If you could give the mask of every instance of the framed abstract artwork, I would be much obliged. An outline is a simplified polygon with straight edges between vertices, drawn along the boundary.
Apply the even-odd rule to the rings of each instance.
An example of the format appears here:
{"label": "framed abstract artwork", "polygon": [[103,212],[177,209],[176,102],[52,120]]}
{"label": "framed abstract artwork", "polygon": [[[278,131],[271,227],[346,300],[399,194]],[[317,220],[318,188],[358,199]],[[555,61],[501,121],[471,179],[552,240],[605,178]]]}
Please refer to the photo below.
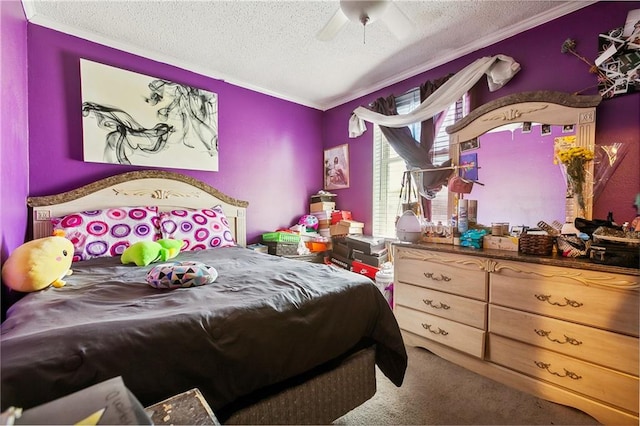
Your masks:
{"label": "framed abstract artwork", "polygon": [[328,149],[324,151],[324,190],[330,190],[348,188],[349,186],[349,167],[348,144],[344,144]]}
{"label": "framed abstract artwork", "polygon": [[217,94],[198,88],[117,68],[87,60],[80,59],[81,77],[83,138],[83,161],[105,163],[214,171],[218,171],[218,103]]}

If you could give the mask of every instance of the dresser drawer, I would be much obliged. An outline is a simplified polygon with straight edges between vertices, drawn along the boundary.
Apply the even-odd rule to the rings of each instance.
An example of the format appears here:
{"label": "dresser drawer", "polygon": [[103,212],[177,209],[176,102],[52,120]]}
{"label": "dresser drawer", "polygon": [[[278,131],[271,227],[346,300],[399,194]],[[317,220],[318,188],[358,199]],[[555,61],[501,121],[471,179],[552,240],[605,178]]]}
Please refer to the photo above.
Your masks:
{"label": "dresser drawer", "polygon": [[480,358],[484,357],[484,351],[485,331],[436,316],[401,306],[396,306],[395,311],[396,317],[400,328],[458,350]]}
{"label": "dresser drawer", "polygon": [[489,333],[488,357],[490,361],[529,375],[555,384],[633,412],[638,413],[638,377],[622,373],[540,348],[538,348]]}
{"label": "dresser drawer", "polygon": [[638,308],[640,300],[638,291],[597,286],[597,284],[628,285],[636,281],[637,277],[599,272],[549,266],[501,261],[497,265],[491,275],[490,303],[550,316],[638,337]]}
{"label": "dresser drawer", "polygon": [[486,302],[476,300],[434,290],[408,284],[398,283],[394,289],[395,303],[401,305],[417,310],[466,324],[477,328],[486,329],[486,318],[487,306]]}
{"label": "dresser drawer", "polygon": [[487,291],[488,273],[482,269],[484,262],[482,258],[469,256],[463,256],[422,250],[397,247],[394,260],[395,268],[395,282],[402,282],[486,301],[487,297]]}
{"label": "dresser drawer", "polygon": [[548,349],[635,375],[639,375],[638,338],[615,333],[538,315],[495,306],[489,306],[489,332]]}

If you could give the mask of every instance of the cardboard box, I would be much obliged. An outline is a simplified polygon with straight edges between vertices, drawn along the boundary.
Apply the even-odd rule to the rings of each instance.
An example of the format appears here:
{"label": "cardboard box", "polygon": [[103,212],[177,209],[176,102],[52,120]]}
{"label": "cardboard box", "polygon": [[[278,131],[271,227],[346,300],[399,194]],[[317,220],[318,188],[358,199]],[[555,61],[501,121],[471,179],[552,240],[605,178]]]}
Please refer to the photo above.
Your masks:
{"label": "cardboard box", "polygon": [[351,258],[351,250],[346,243],[334,240],[332,242],[332,249],[333,253],[334,253],[341,256],[345,258]]}
{"label": "cardboard box", "polygon": [[353,249],[358,250],[367,255],[375,254],[382,251],[386,248],[385,239],[383,238],[366,235],[355,235],[353,236],[347,236],[346,241],[347,245]]}
{"label": "cardboard box", "polygon": [[495,236],[485,235],[483,238],[483,248],[503,250],[510,251],[518,251],[519,245],[519,240],[517,237],[505,236]]}
{"label": "cardboard box", "polygon": [[379,271],[379,268],[360,262],[353,260],[351,266],[351,271],[364,275],[368,277],[373,280],[375,280],[376,273]]}
{"label": "cardboard box", "polygon": [[343,219],[338,222],[338,225],[347,226],[351,227],[362,228],[364,227],[364,223],[356,221],[349,219]]}
{"label": "cardboard box", "polygon": [[352,262],[352,260],[346,258],[335,253],[332,253],[329,259],[330,262],[335,265],[345,269],[347,270],[351,270]]}
{"label": "cardboard box", "polygon": [[330,225],[331,225],[331,221],[328,219],[324,220],[324,219],[318,221],[318,229],[329,229]]}
{"label": "cardboard box", "polygon": [[352,234],[362,234],[364,228],[360,227],[352,227],[344,224],[338,223],[330,226],[330,232],[331,236],[345,235]]}
{"label": "cardboard box", "polygon": [[265,245],[267,245],[267,250],[268,254],[281,256],[284,255],[294,255],[298,254],[297,249],[299,244],[295,243],[268,242],[264,242]]}
{"label": "cardboard box", "polygon": [[316,211],[311,214],[316,217],[319,221],[325,220],[329,222],[330,225],[333,210],[322,210],[320,211]]}
{"label": "cardboard box", "polygon": [[336,196],[336,194],[328,193],[324,193],[320,194],[315,194],[310,197],[310,201],[311,203],[322,202],[333,202]]}
{"label": "cardboard box", "polygon": [[350,220],[352,219],[352,215],[350,211],[338,210],[331,213],[331,224],[336,224],[342,220]]}
{"label": "cardboard box", "polygon": [[[137,399],[126,386],[120,375],[46,403],[23,410],[21,416],[10,422],[4,422],[11,419],[3,419],[2,424],[30,425],[55,424],[65,425],[82,424],[153,425],[151,418]],[[188,421],[186,424],[195,424]]]}
{"label": "cardboard box", "polygon": [[313,252],[323,252],[328,250],[328,246],[326,242],[307,241],[309,242],[305,242],[305,244],[310,251]]}
{"label": "cardboard box", "polygon": [[317,202],[315,203],[311,203],[309,209],[311,213],[325,211],[329,210],[330,211],[335,210],[335,202]]}
{"label": "cardboard box", "polygon": [[388,258],[388,254],[386,249],[373,255],[368,255],[359,250],[353,249],[351,252],[351,258],[356,261],[379,268],[382,264],[386,262]]}

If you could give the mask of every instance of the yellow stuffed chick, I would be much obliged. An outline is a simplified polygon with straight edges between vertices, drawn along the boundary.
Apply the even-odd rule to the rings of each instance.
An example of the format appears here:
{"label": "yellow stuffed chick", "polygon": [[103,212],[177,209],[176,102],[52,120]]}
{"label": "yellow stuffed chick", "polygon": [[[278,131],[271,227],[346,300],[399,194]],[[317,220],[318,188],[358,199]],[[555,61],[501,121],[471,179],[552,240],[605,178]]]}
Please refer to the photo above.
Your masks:
{"label": "yellow stuffed chick", "polygon": [[2,280],[5,285],[14,290],[21,292],[32,292],[44,289],[52,285],[57,288],[64,286],[66,282],[61,279],[72,273],[71,267],[74,251],[74,247],[70,240],[59,234],[53,236],[41,238],[24,243],[12,252],[2,268]]}

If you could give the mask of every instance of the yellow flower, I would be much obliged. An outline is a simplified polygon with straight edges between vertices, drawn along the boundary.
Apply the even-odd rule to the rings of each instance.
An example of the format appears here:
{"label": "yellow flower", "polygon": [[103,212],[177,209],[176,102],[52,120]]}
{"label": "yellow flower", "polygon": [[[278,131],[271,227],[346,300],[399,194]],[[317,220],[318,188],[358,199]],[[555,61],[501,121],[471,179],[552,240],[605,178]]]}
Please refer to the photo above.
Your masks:
{"label": "yellow flower", "polygon": [[594,159],[594,152],[583,147],[577,147],[575,146],[568,149],[562,150],[558,152],[558,157],[565,166],[572,188],[577,196],[580,205],[584,210],[584,201],[583,186],[585,179],[585,169],[584,167],[586,162]]}
{"label": "yellow flower", "polygon": [[557,152],[561,162],[565,164],[576,161],[584,161],[584,162],[592,160],[594,157],[594,152],[583,147],[571,147],[571,148]]}

